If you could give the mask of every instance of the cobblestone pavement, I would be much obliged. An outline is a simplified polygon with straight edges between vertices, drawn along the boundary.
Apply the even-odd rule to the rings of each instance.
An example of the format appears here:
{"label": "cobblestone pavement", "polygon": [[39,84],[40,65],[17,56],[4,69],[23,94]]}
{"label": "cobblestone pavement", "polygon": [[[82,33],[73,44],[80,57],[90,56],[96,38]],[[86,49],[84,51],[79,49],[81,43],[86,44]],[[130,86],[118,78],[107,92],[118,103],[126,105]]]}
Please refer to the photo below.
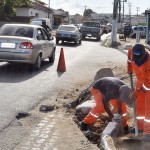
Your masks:
{"label": "cobblestone pavement", "polygon": [[[94,145],[87,140],[83,134],[72,120],[72,116],[70,116],[70,114],[65,113],[64,110],[60,109],[62,110],[56,110],[52,112],[47,114],[40,122],[41,123],[37,124],[35,128],[30,131],[28,135],[14,150],[92,150],[90,149],[98,150],[98,146]],[[72,141],[72,140],[72,135],[74,136],[73,139],[75,139],[75,141]]]}

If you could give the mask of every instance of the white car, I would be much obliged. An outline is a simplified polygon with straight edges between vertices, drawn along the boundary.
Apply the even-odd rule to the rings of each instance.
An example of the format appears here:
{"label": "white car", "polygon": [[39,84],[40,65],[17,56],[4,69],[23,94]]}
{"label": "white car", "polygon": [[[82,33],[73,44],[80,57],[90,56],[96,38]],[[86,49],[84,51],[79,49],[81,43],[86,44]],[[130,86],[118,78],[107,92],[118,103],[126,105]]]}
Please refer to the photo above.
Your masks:
{"label": "white car", "polygon": [[134,26],[132,27],[131,36],[133,38],[137,37],[136,36],[137,31],[141,32],[140,33],[140,36],[143,37],[147,36],[146,35],[146,27],[144,26]]}
{"label": "white car", "polygon": [[0,29],[0,61],[8,62],[12,63],[15,62],[32,64],[36,71],[40,69],[42,60],[49,58],[50,63],[53,63],[55,59],[55,50],[56,48],[55,43],[53,37],[49,37],[46,31],[42,27],[37,25],[21,24],[4,24]]}

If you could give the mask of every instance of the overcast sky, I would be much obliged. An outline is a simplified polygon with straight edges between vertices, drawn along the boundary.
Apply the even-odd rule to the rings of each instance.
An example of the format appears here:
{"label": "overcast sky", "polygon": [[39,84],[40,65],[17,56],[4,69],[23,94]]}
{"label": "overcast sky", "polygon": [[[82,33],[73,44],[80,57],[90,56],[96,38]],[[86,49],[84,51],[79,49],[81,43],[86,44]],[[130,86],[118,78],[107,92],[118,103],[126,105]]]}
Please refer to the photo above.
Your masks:
{"label": "overcast sky", "polygon": [[[85,7],[85,5],[87,9],[91,9],[95,12],[100,13],[112,13],[113,9],[113,2],[114,0],[40,0],[48,4],[49,2],[50,1],[50,7],[56,9],[60,9],[60,8],[64,10],[69,12],[69,14],[73,15],[77,13],[83,15],[83,14]],[[131,3],[131,13],[132,15],[137,14],[137,9],[139,10],[138,13],[139,14],[143,13],[148,8],[150,8],[150,0],[126,0],[128,1],[124,3],[125,7],[125,14],[129,14],[129,3]],[[137,8],[138,7],[140,8]]]}

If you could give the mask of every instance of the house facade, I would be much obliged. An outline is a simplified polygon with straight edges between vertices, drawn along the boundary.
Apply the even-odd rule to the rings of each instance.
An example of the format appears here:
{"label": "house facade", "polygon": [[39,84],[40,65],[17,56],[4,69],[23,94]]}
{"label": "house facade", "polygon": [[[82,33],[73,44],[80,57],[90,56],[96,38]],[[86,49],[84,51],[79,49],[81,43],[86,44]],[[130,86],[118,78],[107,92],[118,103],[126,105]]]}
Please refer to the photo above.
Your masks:
{"label": "house facade", "polygon": [[101,24],[105,24],[104,25],[108,23],[112,23],[112,13],[92,13],[91,16],[91,20],[95,21]]}
{"label": "house facade", "polygon": [[57,27],[61,24],[68,24],[69,22],[69,14],[68,12],[61,9],[57,9],[57,10],[50,8],[47,7],[37,2],[32,2],[30,6],[26,7],[20,7],[16,9],[16,16],[23,17],[29,17],[30,19],[35,18],[48,18],[50,19],[51,27],[54,28],[59,28]]}

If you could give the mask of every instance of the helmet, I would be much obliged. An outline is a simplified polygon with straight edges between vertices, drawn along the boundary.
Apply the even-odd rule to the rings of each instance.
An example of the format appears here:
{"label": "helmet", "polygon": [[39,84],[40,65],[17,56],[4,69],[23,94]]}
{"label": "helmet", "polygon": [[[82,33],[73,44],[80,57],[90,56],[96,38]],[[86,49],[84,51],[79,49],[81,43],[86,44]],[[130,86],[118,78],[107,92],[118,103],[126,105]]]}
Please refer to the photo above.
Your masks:
{"label": "helmet", "polygon": [[130,96],[132,92],[131,88],[130,88],[126,85],[124,85],[120,87],[119,90],[119,98],[121,101],[122,102],[127,102],[125,103],[130,104],[132,102],[132,98],[131,100]]}

